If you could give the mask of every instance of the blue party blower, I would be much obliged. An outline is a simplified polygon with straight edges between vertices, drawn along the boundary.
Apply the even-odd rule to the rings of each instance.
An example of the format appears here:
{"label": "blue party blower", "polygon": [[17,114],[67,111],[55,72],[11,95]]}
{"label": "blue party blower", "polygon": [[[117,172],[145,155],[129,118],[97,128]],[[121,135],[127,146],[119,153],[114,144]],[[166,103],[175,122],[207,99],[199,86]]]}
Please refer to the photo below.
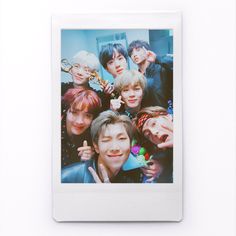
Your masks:
{"label": "blue party blower", "polygon": [[146,163],[140,160],[141,159],[137,159],[137,157],[131,152],[126,162],[123,164],[122,169],[122,170],[126,171],[131,170],[142,167],[146,166]]}

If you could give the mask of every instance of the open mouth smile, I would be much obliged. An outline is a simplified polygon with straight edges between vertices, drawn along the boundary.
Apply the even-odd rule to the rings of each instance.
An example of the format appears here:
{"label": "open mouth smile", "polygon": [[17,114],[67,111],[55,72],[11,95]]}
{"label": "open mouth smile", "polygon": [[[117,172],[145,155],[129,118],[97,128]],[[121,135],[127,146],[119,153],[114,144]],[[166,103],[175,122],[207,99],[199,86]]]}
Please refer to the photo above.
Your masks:
{"label": "open mouth smile", "polygon": [[106,156],[109,156],[107,157],[113,158],[122,157],[122,154],[111,154]]}
{"label": "open mouth smile", "polygon": [[167,140],[168,136],[169,135],[165,134],[160,137],[161,142],[163,142],[163,143]]}
{"label": "open mouth smile", "polygon": [[122,73],[123,69],[120,69],[118,70],[117,71],[118,74]]}

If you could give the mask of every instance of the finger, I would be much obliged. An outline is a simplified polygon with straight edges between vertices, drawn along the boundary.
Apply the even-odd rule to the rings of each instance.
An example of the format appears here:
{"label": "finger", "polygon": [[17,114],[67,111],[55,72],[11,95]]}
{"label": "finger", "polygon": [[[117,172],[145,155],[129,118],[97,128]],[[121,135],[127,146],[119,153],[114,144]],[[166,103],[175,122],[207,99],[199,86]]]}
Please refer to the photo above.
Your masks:
{"label": "finger", "polygon": [[91,159],[91,156],[82,156],[81,159],[83,161],[87,161]]}
{"label": "finger", "polygon": [[145,168],[141,168],[141,172],[142,171],[145,176],[146,174],[146,169]]}
{"label": "finger", "polygon": [[89,146],[88,145],[87,140],[84,140],[83,143],[83,147]]}
{"label": "finger", "polygon": [[144,46],[142,47],[145,52],[147,53],[148,52],[146,48]]}
{"label": "finger", "polygon": [[126,102],[122,101],[122,97],[120,96],[119,95],[118,99],[120,103],[124,104]]}
{"label": "finger", "polygon": [[147,179],[146,182],[151,182],[156,178],[154,177]]}
{"label": "finger", "polygon": [[100,166],[100,170],[105,184],[106,183],[110,183],[110,182],[107,172],[105,168],[101,163]]}
{"label": "finger", "polygon": [[98,183],[102,183],[100,179],[95,171],[92,167],[88,167],[88,169],[93,177],[95,182]]}
{"label": "finger", "polygon": [[88,151],[86,150],[91,150],[91,146],[84,146],[86,147],[81,147],[77,148],[77,151],[86,151],[84,150]]}
{"label": "finger", "polygon": [[156,171],[152,170],[147,170],[146,169],[145,174],[150,175],[152,176],[156,174]]}
{"label": "finger", "polygon": [[163,143],[161,143],[157,145],[159,149],[160,147],[160,149],[167,148],[172,148],[173,146],[173,140],[168,141]]}
{"label": "finger", "polygon": [[112,93],[114,89],[112,85],[109,89],[109,94],[111,94]]}
{"label": "finger", "polygon": [[149,177],[153,177],[155,175],[149,174],[145,174],[145,176]]}

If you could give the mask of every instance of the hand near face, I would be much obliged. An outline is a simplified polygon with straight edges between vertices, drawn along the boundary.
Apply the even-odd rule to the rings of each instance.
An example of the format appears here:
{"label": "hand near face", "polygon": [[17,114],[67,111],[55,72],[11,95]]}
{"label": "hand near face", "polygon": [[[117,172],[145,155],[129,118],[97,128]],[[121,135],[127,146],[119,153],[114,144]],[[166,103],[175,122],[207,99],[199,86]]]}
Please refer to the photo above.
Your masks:
{"label": "hand near face", "polygon": [[102,181],[99,177],[95,170],[91,167],[88,168],[96,183],[105,183],[110,183],[110,182],[107,172],[105,168],[101,163],[99,166],[99,168],[102,175],[103,181],[103,182]]}
{"label": "hand near face", "polygon": [[86,161],[91,159],[95,152],[93,150],[91,146],[88,146],[87,142],[88,141],[84,140],[83,145],[83,147],[80,147],[76,150],[79,152],[78,155],[79,157],[80,155],[81,161]]}
{"label": "hand near face", "polygon": [[110,109],[115,111],[120,109],[121,105],[125,103],[121,100],[121,96],[120,95],[118,99],[111,99],[110,102]]}
{"label": "hand near face", "polygon": [[162,149],[167,148],[173,148],[173,125],[171,126],[166,126],[163,124],[161,124],[161,127],[165,130],[168,135],[167,139],[163,142],[157,145],[158,147],[158,148]]}
{"label": "hand near face", "polygon": [[151,182],[160,175],[161,171],[162,173],[162,168],[158,161],[153,159],[148,162],[148,166],[146,167],[141,168],[142,171],[145,176],[150,177],[150,178],[145,181],[150,182]]}
{"label": "hand near face", "polygon": [[114,92],[114,87],[115,86],[111,85],[107,80],[105,85],[104,83],[104,86],[101,86],[102,89],[104,93],[108,95],[112,94],[113,90]]}
{"label": "hand near face", "polygon": [[148,49],[147,51],[145,47],[142,48],[145,50],[147,56],[147,61],[154,63],[156,59],[156,55],[153,51],[149,50]]}

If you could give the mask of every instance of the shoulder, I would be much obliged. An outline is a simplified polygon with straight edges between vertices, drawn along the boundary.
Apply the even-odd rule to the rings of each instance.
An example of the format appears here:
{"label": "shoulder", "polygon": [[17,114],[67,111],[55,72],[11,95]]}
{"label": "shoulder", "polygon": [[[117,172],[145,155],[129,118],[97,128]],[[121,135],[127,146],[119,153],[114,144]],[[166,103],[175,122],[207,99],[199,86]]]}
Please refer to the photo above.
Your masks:
{"label": "shoulder", "polygon": [[81,162],[72,164],[62,169],[61,174],[61,182],[64,183],[90,183],[94,182],[92,177],[88,169],[90,166],[94,168],[95,166],[95,162],[94,160],[90,160],[90,161]]}
{"label": "shoulder", "polygon": [[68,83],[63,82],[62,84],[61,82],[61,87],[62,97],[66,92],[67,90],[74,87],[73,82],[66,82]]}

